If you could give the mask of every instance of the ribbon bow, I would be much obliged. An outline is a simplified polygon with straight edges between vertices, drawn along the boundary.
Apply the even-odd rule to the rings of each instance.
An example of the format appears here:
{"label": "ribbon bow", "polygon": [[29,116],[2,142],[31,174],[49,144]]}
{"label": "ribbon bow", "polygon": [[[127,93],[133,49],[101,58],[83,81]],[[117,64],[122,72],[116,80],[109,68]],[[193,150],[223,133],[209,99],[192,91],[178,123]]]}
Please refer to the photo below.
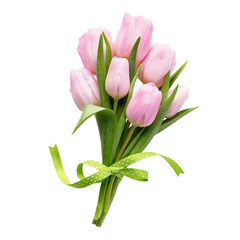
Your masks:
{"label": "ribbon bow", "polygon": [[[140,181],[148,181],[148,172],[144,170],[132,168],[127,168],[128,166],[141,160],[148,157],[156,156],[160,156],[164,158],[172,167],[178,176],[183,172],[177,163],[173,160],[165,156],[156,153],[150,152],[136,153],[138,154],[131,155],[120,160],[110,166],[106,166],[98,162],[90,160],[84,162],[79,164],[77,168],[77,175],[80,181],[71,184],[68,179],[64,171],[57,145],[53,147],[49,147],[53,161],[55,169],[61,181],[65,184],[72,187],[79,188],[83,188],[95,183],[98,183],[109,177],[110,175],[114,175],[121,179],[124,176]],[[87,177],[84,176],[83,171],[83,165],[87,165],[97,169],[99,171]]]}

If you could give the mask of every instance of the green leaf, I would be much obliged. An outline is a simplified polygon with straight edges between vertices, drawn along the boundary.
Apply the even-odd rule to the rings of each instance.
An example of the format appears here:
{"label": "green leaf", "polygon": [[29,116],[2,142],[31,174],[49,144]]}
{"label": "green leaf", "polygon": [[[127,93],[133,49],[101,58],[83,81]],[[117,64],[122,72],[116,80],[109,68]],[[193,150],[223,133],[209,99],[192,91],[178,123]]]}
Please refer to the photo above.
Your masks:
{"label": "green leaf", "polygon": [[172,93],[165,102],[161,102],[159,110],[157,115],[154,121],[150,126],[146,127],[141,135],[141,136],[131,151],[130,154],[133,154],[141,152],[145,149],[150,142],[157,133],[163,121],[168,110],[169,109],[178,89],[178,86],[177,86]]}
{"label": "green leaf", "polygon": [[159,129],[158,132],[159,133],[177,121],[189,113],[198,108],[199,107],[193,107],[195,108],[191,108],[185,109],[179,112],[174,116],[168,119],[164,120]]}
{"label": "green leaf", "polygon": [[99,89],[101,101],[101,105],[106,108],[111,108],[110,98],[108,94],[106,93],[105,88],[106,73],[106,69],[104,57],[103,46],[103,35],[101,34],[99,41],[97,59],[96,76],[97,78]]}
{"label": "green leaf", "polygon": [[161,89],[162,95],[162,101],[161,99],[162,104],[164,103],[168,96],[169,85],[170,75],[170,70],[166,75],[164,81],[164,83]]}
{"label": "green leaf", "polygon": [[97,106],[90,104],[89,104],[85,106],[83,110],[80,118],[75,128],[74,129],[72,134],[74,134],[76,131],[87,119],[93,115],[94,115],[99,112],[104,111],[108,111],[112,112],[112,110]]}
{"label": "green leaf", "polygon": [[188,62],[187,60],[176,72],[172,75],[170,79],[169,88],[171,88],[171,87],[176,80],[177,78],[185,67]]}
{"label": "green leaf", "polygon": [[104,32],[102,33],[103,35],[106,46],[106,72],[107,74],[110,63],[112,59],[112,51],[110,43],[106,36]]}
{"label": "green leaf", "polygon": [[130,80],[132,80],[134,76],[136,65],[137,50],[139,45],[140,40],[140,36],[136,41],[133,47],[129,56],[129,60],[128,58],[129,64],[129,70]]}
{"label": "green leaf", "polygon": [[74,133],[87,119],[93,115],[96,115],[97,125],[98,123],[99,132],[101,140],[102,154],[102,160],[103,164],[107,166],[111,165],[114,160],[114,158],[116,150],[117,128],[117,118],[115,113],[110,109],[88,104],[84,108],[81,116],[73,132]]}
{"label": "green leaf", "polygon": [[111,165],[114,161],[114,158],[116,154],[117,142],[117,136],[118,132],[117,123],[117,118],[115,113],[111,110],[111,112],[109,111],[103,111],[99,112],[96,114],[96,118],[98,126],[101,142],[102,156],[102,160],[103,164],[107,166]]}
{"label": "green leaf", "polygon": [[131,99],[133,92],[135,84],[136,81],[140,70],[142,66],[143,65],[140,65],[137,70],[131,81],[129,92],[128,91],[127,103],[125,107],[126,109],[127,105]]}

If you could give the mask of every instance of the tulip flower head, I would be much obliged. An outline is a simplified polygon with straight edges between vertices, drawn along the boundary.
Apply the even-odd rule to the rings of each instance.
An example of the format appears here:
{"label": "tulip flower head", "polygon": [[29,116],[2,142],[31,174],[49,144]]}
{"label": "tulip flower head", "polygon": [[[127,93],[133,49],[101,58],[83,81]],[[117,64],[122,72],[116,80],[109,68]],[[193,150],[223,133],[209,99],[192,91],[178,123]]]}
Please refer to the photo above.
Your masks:
{"label": "tulip flower head", "polygon": [[141,86],[133,95],[127,107],[126,112],[126,116],[131,123],[136,126],[141,127],[145,127],[151,125],[155,119],[158,112],[160,103],[161,103],[162,93],[158,89],[153,83],[149,83]]}
{"label": "tulip flower head", "polygon": [[[187,99],[189,94],[189,89],[183,86],[179,86],[179,87],[176,94],[174,99],[166,115],[166,118],[168,118],[172,117],[177,114],[180,109],[184,103]],[[168,96],[170,96],[173,91],[172,89],[170,92],[169,90]]]}
{"label": "tulip flower head", "polygon": [[97,81],[88,69],[83,68],[80,70],[71,70],[70,77],[70,83],[71,87],[70,89],[74,102],[81,111],[87,104],[91,104],[95,105],[100,106],[100,97],[98,85]]}
{"label": "tulip flower head", "polygon": [[111,62],[109,68],[106,79],[105,86],[106,92],[112,97],[117,100],[122,98],[126,96],[128,92],[130,87],[129,68],[129,63],[127,59],[123,58],[114,57]]}
{"label": "tulip flower head", "polygon": [[144,60],[143,60],[141,69],[139,74],[139,78],[143,83],[147,83],[152,82],[158,87],[162,86],[164,82],[165,76],[169,71],[172,72],[175,65],[176,65],[175,60],[175,52],[170,49],[167,45],[154,44],[151,48],[148,54]]}
{"label": "tulip flower head", "polygon": [[[82,60],[84,67],[88,69],[92,74],[96,74],[96,69],[97,55],[99,40],[101,33],[104,32],[110,43],[113,50],[113,45],[111,36],[109,32],[106,28],[90,28],[87,33],[83,34],[84,35],[79,38],[79,44],[77,49],[80,56]],[[104,47],[104,53],[106,52],[105,48],[105,44]]]}
{"label": "tulip flower head", "polygon": [[141,39],[138,47],[137,56],[136,62],[139,63],[147,54],[149,50],[151,42],[153,28],[151,20],[147,19],[145,19],[141,16],[136,17],[132,16],[128,13],[126,13],[123,18],[122,23],[115,42],[114,47],[114,52],[116,56],[121,57],[128,58],[130,54],[131,50],[134,45],[134,44],[139,37],[141,37]]}

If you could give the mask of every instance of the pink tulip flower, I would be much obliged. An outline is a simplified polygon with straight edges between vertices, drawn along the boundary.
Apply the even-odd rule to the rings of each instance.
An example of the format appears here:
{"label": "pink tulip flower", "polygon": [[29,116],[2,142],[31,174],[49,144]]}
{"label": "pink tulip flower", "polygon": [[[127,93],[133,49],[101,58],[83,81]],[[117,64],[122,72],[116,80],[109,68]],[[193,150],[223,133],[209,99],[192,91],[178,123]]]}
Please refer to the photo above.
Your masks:
{"label": "pink tulip flower", "polygon": [[[101,33],[104,32],[110,43],[113,51],[113,45],[111,36],[108,30],[104,28],[94,28],[87,30],[89,31],[79,38],[79,44],[77,49],[80,56],[82,60],[84,67],[88,69],[92,74],[96,74],[96,69],[97,55],[99,40]],[[106,50],[105,44],[103,44],[104,48],[104,54]]]}
{"label": "pink tulip flower", "polygon": [[[166,115],[166,118],[170,118],[177,114],[180,109],[188,97],[189,91],[189,89],[183,86],[179,86],[179,87],[176,94],[174,99]],[[170,92],[169,90],[168,96],[170,96],[173,90],[171,90]]]}
{"label": "pink tulip flower", "polygon": [[175,65],[176,65],[175,60],[175,52],[170,49],[167,45],[154,44],[151,48],[148,54],[144,60],[143,60],[141,69],[139,74],[139,78],[143,83],[147,83],[152,82],[158,87],[162,86],[164,82],[165,76],[168,72],[168,71],[172,72]]}
{"label": "pink tulip flower", "polygon": [[111,62],[109,68],[106,79],[105,86],[106,92],[112,97],[118,100],[126,96],[128,92],[130,87],[129,70],[129,64],[127,59],[123,58],[113,57]]}
{"label": "pink tulip flower", "polygon": [[152,33],[153,28],[151,20],[147,19],[145,19],[141,16],[136,17],[132,16],[128,13],[126,13],[123,18],[122,23],[115,42],[114,47],[114,54],[119,57],[128,58],[134,44],[138,38],[138,37],[142,37],[141,38],[138,48],[137,55],[137,63],[139,63],[147,54],[150,48]]}
{"label": "pink tulip flower", "polygon": [[100,106],[100,95],[97,81],[88,69],[83,68],[80,70],[71,70],[70,77],[70,83],[71,87],[70,89],[74,102],[81,111],[87,104],[91,104],[95,105]]}
{"label": "pink tulip flower", "polygon": [[162,96],[161,91],[159,91],[157,87],[153,83],[149,83],[141,86],[133,95],[127,107],[126,111],[126,115],[129,121],[134,125],[140,127],[145,127],[151,125],[155,119],[158,112]]}

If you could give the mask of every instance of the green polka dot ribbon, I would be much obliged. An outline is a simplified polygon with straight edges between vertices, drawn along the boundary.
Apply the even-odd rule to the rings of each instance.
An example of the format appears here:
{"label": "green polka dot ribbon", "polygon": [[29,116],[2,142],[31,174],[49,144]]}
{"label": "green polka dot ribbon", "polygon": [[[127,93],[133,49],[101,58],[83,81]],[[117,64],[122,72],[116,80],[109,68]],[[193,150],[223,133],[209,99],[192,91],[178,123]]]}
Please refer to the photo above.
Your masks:
{"label": "green polka dot ribbon", "polygon": [[[155,153],[149,152],[145,152],[131,155],[120,160],[110,166],[106,166],[98,162],[90,160],[84,162],[79,164],[77,168],[77,175],[80,181],[71,184],[68,179],[63,168],[63,167],[57,145],[53,147],[49,147],[54,165],[56,171],[61,181],[65,184],[72,187],[79,188],[83,188],[95,183],[98,183],[109,177],[110,175],[114,175],[121,179],[124,176],[128,177],[135,180],[142,181],[148,181],[148,171],[132,168],[127,168],[128,166],[141,160],[148,157],[157,156],[161,156],[169,163],[176,173],[178,175],[183,172],[177,163],[173,160],[165,156]],[[87,177],[84,176],[83,171],[83,165],[87,165],[92,167],[98,170],[98,172],[91,175]]]}

